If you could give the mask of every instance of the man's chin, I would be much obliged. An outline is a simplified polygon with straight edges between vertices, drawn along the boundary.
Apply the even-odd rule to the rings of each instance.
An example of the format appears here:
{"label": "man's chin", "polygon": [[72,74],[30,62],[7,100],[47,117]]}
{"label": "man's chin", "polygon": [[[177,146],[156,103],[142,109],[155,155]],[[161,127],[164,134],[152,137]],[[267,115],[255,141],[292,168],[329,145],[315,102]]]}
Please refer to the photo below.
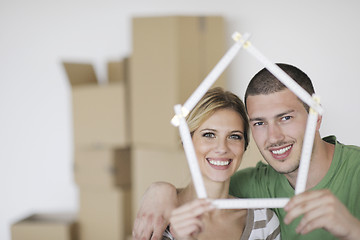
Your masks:
{"label": "man's chin", "polygon": [[[290,166],[292,167],[286,166],[278,166],[280,165],[274,166],[270,164],[275,171],[281,174],[291,174],[297,172],[297,171],[299,167],[298,163],[296,166]],[[285,164],[286,163],[282,164],[285,165]]]}

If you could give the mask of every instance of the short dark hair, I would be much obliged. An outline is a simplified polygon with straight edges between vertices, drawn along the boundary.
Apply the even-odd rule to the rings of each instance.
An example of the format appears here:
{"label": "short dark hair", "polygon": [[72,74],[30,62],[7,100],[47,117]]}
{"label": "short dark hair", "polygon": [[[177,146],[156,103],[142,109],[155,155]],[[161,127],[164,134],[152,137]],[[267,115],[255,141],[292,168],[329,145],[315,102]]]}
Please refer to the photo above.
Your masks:
{"label": "short dark hair", "polygon": [[[245,105],[246,107],[247,98],[248,96],[261,95],[265,95],[273,93],[278,92],[287,88],[284,84],[277,79],[274,75],[265,68],[263,68],[253,77],[248,85],[247,89],[245,93]],[[310,78],[303,71],[296,67],[288,64],[280,63],[275,64],[278,66],[305,90],[311,95],[315,93],[313,85]],[[309,111],[309,107],[307,104],[303,103],[307,111]]]}

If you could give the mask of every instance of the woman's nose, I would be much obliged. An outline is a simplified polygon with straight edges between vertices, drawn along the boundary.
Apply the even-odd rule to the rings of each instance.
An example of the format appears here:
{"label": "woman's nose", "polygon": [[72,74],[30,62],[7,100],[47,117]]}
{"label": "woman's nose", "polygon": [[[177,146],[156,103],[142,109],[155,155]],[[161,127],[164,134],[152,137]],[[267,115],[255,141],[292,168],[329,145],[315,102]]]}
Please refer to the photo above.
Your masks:
{"label": "woman's nose", "polygon": [[222,154],[222,153],[226,153],[228,150],[228,144],[226,140],[228,139],[223,139],[219,138],[217,141],[216,152]]}

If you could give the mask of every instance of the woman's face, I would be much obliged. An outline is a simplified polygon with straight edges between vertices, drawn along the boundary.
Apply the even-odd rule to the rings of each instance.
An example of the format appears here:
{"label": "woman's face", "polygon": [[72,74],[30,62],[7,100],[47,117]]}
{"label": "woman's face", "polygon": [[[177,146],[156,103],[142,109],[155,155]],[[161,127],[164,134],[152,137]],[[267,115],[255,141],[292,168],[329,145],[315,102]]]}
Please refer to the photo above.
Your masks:
{"label": "woman's face", "polygon": [[193,134],[192,138],[196,154],[203,177],[215,181],[220,182],[228,180],[238,168],[241,162],[244,151],[245,142],[244,137],[244,130],[243,121],[240,115],[232,109],[221,109],[218,110],[200,126]]}

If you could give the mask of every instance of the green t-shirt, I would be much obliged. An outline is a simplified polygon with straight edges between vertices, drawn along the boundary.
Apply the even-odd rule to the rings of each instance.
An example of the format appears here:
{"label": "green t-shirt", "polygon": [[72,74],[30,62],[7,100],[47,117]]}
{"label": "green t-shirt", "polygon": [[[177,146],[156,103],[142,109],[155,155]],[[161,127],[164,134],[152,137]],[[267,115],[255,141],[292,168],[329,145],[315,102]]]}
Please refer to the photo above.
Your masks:
{"label": "green t-shirt", "polygon": [[[312,190],[329,189],[348,209],[351,214],[360,220],[360,147],[340,144],[342,143],[337,142],[335,136],[330,136],[323,139],[327,142],[335,144],[335,150],[333,159],[329,170],[325,176]],[[253,168],[249,168],[239,171],[231,178],[230,189],[230,194],[243,198],[289,198],[294,196],[294,190],[289,183],[285,176],[276,172],[273,168],[266,164],[260,162]],[[283,222],[286,212],[282,209],[274,209],[280,221],[281,231],[281,238],[286,240],[305,239],[307,240],[312,239],[316,240],[323,239],[337,239],[328,232],[322,229],[315,230],[305,235],[296,234],[295,230],[301,219],[301,216],[288,225]]]}

